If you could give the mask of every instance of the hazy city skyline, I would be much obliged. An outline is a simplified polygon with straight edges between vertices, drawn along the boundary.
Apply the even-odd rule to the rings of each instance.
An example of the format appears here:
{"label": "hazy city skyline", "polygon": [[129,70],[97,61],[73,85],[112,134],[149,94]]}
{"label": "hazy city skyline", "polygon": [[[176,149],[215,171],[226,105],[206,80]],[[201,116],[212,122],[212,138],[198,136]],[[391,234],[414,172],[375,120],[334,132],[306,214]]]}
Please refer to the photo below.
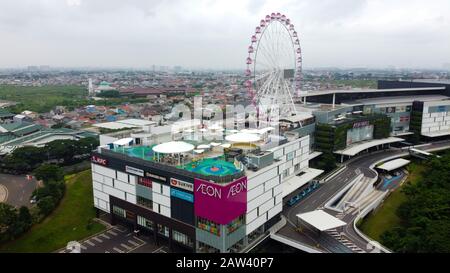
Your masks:
{"label": "hazy city skyline", "polygon": [[153,65],[179,66],[194,68],[243,69],[251,36],[260,19],[272,12],[281,12],[291,19],[300,35],[305,68],[322,67],[369,67],[442,68],[450,62],[450,16],[446,14],[450,7],[450,2],[443,0],[422,1],[354,0],[336,0],[258,1],[252,0],[230,1],[177,1],[61,0],[20,0],[0,2],[0,68],[34,65],[43,65],[71,67],[136,67],[149,68]]}

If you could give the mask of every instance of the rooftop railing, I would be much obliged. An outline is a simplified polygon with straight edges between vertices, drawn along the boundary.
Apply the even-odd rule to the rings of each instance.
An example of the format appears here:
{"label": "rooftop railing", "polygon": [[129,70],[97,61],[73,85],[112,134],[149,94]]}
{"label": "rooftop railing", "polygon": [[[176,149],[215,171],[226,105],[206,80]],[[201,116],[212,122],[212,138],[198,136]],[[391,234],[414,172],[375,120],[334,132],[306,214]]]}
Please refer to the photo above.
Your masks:
{"label": "rooftop railing", "polygon": [[[234,174],[226,175],[222,176],[212,175],[205,175],[168,165],[157,162],[147,160],[136,157],[129,156],[120,152],[116,152],[106,148],[101,148],[100,153],[111,157],[134,163],[152,168],[157,169],[187,177],[200,179],[220,184],[224,184],[228,183],[245,176],[245,172],[242,170]],[[93,151],[98,153],[98,150]]]}

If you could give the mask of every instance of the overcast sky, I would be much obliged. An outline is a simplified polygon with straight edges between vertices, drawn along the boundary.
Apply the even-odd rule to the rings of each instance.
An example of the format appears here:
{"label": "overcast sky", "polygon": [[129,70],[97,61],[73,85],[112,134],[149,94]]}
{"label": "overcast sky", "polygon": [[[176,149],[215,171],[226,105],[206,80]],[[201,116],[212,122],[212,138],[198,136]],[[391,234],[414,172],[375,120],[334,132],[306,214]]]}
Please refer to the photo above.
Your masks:
{"label": "overcast sky", "polygon": [[386,67],[390,66],[412,68],[442,68],[445,63],[450,63],[450,1],[446,0],[270,0],[167,0],[1,0],[0,5],[0,67],[14,67],[31,65],[72,66],[150,67],[154,65],[178,65],[195,68],[244,68],[250,38],[260,20],[268,13],[279,12],[287,15],[292,21],[300,35],[303,53],[304,67]]}

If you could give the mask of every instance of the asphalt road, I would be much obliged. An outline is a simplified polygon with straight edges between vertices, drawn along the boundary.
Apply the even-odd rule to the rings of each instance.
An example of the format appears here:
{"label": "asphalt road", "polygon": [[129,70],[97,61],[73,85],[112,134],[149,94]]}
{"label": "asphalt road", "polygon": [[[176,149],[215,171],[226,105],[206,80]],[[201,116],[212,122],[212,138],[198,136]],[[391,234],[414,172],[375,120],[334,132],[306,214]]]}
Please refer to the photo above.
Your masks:
{"label": "asphalt road", "polygon": [[30,206],[30,198],[32,193],[36,187],[37,183],[35,179],[27,180],[25,175],[18,175],[0,174],[0,185],[2,185],[6,188],[7,196],[5,202],[12,205],[17,207],[24,206]]}

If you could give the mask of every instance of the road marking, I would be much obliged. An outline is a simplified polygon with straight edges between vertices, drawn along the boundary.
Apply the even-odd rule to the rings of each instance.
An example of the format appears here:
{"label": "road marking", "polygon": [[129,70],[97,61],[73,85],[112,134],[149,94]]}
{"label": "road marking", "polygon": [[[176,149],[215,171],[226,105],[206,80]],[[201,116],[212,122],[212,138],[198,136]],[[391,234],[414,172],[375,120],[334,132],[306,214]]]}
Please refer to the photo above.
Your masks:
{"label": "road marking", "polygon": [[86,243],[92,246],[95,246],[95,244],[88,240],[87,239]]}
{"label": "road marking", "polygon": [[118,234],[111,230],[108,230],[107,232],[112,235],[115,236],[119,235]]}
{"label": "road marking", "polygon": [[113,250],[119,253],[124,253],[124,251],[123,251],[118,248],[114,247]]}
{"label": "road marking", "polygon": [[104,241],[96,237],[91,238],[97,241],[97,242],[101,243]]}
{"label": "road marking", "polygon": [[159,248],[152,252],[155,253],[167,253],[161,249],[165,248],[163,247],[165,246],[163,246]]}
{"label": "road marking", "polygon": [[88,249],[86,248],[88,247],[84,247],[86,246],[80,244],[80,248],[84,250]]}
{"label": "road marking", "polygon": [[109,251],[105,251],[105,253],[111,253]]}
{"label": "road marking", "polygon": [[138,246],[141,245],[131,240],[128,240],[129,243],[135,246]]}
{"label": "road marking", "polygon": [[133,236],[133,239],[137,241],[142,244],[145,244],[146,242],[135,236]]}
{"label": "road marking", "polygon": [[128,250],[129,250],[133,249],[127,245],[123,243],[119,245],[121,245],[121,246]]}
{"label": "road marking", "polygon": [[123,233],[127,231],[127,229],[123,227],[115,227],[116,230]]}
{"label": "road marking", "polygon": [[106,239],[110,239],[110,237],[104,234],[101,234],[100,236]]}

